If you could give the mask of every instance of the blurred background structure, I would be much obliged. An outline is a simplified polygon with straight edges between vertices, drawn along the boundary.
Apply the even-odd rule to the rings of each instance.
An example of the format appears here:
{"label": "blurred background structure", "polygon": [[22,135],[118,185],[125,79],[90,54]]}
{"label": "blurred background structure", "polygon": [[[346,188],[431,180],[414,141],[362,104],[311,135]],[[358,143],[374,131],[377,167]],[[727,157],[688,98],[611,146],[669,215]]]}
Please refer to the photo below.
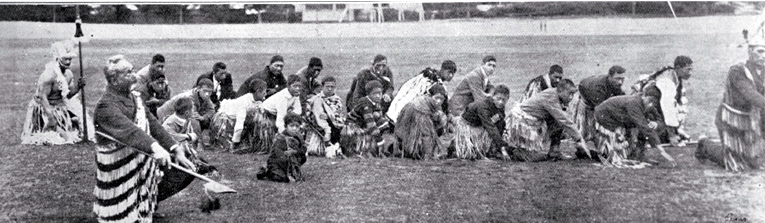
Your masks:
{"label": "blurred background structure", "polygon": [[[429,20],[487,18],[510,17],[526,18],[531,17],[588,16],[637,17],[667,17],[673,15],[667,3],[662,1],[646,2],[625,1],[621,2],[507,2],[485,3],[474,2],[462,3],[457,2],[447,3],[401,3],[305,4],[177,4],[161,5],[157,4],[141,5],[126,4],[122,5],[101,5],[93,4],[81,6],[83,21],[87,23],[142,24],[206,24],[269,23],[326,23],[349,22],[412,22]],[[0,5],[0,21],[75,22],[75,5],[56,5],[48,4],[28,5]],[[720,15],[758,14],[765,6],[765,2],[683,2],[671,2],[678,17]]]}

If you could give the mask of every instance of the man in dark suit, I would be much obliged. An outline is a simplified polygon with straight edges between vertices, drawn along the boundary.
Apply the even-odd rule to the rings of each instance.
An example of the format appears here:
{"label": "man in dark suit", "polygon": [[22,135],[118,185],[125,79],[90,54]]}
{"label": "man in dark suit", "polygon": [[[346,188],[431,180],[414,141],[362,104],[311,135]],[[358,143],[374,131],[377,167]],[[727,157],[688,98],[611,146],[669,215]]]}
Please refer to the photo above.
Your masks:
{"label": "man in dark suit", "polygon": [[262,70],[252,75],[245,80],[240,86],[236,97],[246,94],[249,92],[248,86],[250,86],[250,82],[256,79],[260,79],[266,81],[267,85],[266,94],[266,99],[287,87],[287,81],[283,75],[282,71],[284,67],[284,61],[283,57],[279,55],[276,55],[271,58],[269,65]]}
{"label": "man in dark suit", "polygon": [[203,79],[210,79],[213,83],[213,91],[210,97],[211,101],[215,104],[215,108],[216,112],[220,105],[220,101],[227,99],[232,99],[236,97],[236,93],[233,89],[231,74],[226,70],[226,64],[222,62],[218,62],[213,65],[212,71],[203,74],[198,77],[196,82],[194,86],[197,86],[199,82]]}

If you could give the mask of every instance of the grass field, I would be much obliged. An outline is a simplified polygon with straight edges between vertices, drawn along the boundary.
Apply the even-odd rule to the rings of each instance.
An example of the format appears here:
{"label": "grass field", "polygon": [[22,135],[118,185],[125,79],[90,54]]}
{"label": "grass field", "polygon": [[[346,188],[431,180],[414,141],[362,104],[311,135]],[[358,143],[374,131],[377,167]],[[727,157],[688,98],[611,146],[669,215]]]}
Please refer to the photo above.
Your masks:
{"label": "grass field", "polygon": [[[201,213],[196,208],[202,190],[199,183],[161,204],[160,212],[169,215],[158,222],[306,222],[323,221],[358,222],[623,222],[723,222],[728,217],[741,217],[751,221],[764,221],[765,194],[763,173],[729,174],[716,167],[699,164],[693,157],[694,148],[673,148],[668,150],[678,161],[678,167],[670,168],[662,165],[642,170],[604,169],[583,161],[567,161],[543,163],[521,163],[498,161],[416,161],[396,159],[360,159],[338,160],[310,157],[303,169],[308,180],[293,184],[281,184],[254,180],[257,168],[265,164],[265,156],[228,154],[203,151],[211,162],[217,164],[239,194],[222,196],[223,209],[209,215]],[[166,72],[176,93],[189,88],[198,75],[211,69],[213,63],[224,60],[234,76],[235,87],[251,73],[263,69],[271,55],[280,54],[286,58],[285,73],[290,74],[305,66],[312,55],[322,58],[325,66],[323,75],[339,76],[339,93],[344,96],[355,73],[379,53],[388,56],[397,87],[424,68],[450,58],[458,64],[459,73],[446,89],[453,89],[466,73],[477,66],[484,55],[491,54],[497,56],[499,67],[491,81],[508,85],[513,92],[511,97],[517,99],[528,80],[547,71],[551,64],[563,65],[566,76],[577,82],[587,76],[606,73],[610,65],[621,65],[628,69],[627,85],[633,83],[639,75],[671,63],[676,55],[688,55],[695,61],[693,78],[687,83],[690,108],[688,131],[696,138],[702,134],[716,136],[713,121],[714,111],[722,95],[722,80],[730,65],[745,60],[745,50],[730,45],[741,42],[740,33],[722,34],[469,37],[213,39],[94,40],[83,47],[88,102],[90,110],[103,92],[105,81],[99,71],[108,56],[122,53],[138,68],[147,65],[155,52],[167,56]],[[1,117],[7,124],[0,126],[0,176],[0,221],[41,222],[75,222],[92,221],[91,210],[94,164],[92,147],[83,145],[49,147],[18,145],[27,102],[34,92],[34,84],[45,63],[50,60],[48,39],[5,39],[0,57]],[[648,156],[662,160],[654,150]],[[75,74],[80,70],[75,61]]]}

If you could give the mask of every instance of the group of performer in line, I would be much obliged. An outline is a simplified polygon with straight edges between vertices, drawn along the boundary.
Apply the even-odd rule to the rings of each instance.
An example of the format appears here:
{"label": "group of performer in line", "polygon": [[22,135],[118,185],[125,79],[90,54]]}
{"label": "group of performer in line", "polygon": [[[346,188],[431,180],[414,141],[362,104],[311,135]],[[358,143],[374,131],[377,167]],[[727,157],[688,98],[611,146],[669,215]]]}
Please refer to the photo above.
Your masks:
{"label": "group of performer in line", "polygon": [[[691,77],[693,60],[686,56],[677,56],[673,65],[641,77],[628,95],[622,90],[626,69],[618,65],[610,68],[607,74],[585,78],[577,84],[564,77],[563,66],[552,65],[547,73],[531,79],[521,98],[506,112],[505,107],[510,98],[510,89],[503,84],[496,85],[490,81],[497,66],[496,57],[485,56],[478,67],[470,71],[450,94],[445,85],[457,72],[457,65],[452,60],[444,60],[440,67],[428,67],[405,82],[396,93],[392,74],[384,55],[374,56],[371,65],[357,73],[345,100],[336,94],[337,78],[322,74],[322,59],[314,57],[294,75],[283,75],[284,57],[273,56],[266,67],[248,78],[234,91],[232,78],[224,62],[215,63],[210,71],[200,75],[190,90],[173,95],[164,73],[165,58],[157,53],[150,64],[135,72],[131,63],[121,55],[109,57],[103,71],[108,84],[91,117],[82,117],[75,96],[86,84],[74,78],[69,68],[75,49],[71,40],[52,44],[54,60],[47,64],[39,79],[34,99],[29,102],[27,117],[22,134],[22,144],[52,145],[76,142],[85,137],[96,140],[97,179],[94,208],[100,222],[151,219],[158,202],[180,191],[193,180],[192,176],[176,170],[160,168],[173,160],[188,168],[201,173],[214,172],[215,168],[199,157],[196,151],[202,149],[243,153],[269,153],[267,164],[257,173],[257,178],[281,182],[299,180],[296,170],[307,161],[307,155],[337,155],[347,157],[404,157],[414,159],[484,159],[495,158],[520,161],[536,161],[566,159],[562,152],[564,138],[573,143],[577,159],[596,159],[606,165],[620,167],[637,167],[656,162],[645,157],[646,142],[674,166],[676,161],[661,146],[663,141],[679,147],[690,138],[683,128],[688,104],[683,83]],[[719,131],[721,146],[715,146],[707,139],[700,140],[695,156],[701,160],[710,160],[732,171],[759,169],[764,126],[759,112],[765,108],[765,90],[762,71],[765,66],[765,38],[756,35],[748,41],[749,61],[732,66],[726,78],[724,96],[715,121]],[[93,134],[83,136],[81,129],[95,122]]]}

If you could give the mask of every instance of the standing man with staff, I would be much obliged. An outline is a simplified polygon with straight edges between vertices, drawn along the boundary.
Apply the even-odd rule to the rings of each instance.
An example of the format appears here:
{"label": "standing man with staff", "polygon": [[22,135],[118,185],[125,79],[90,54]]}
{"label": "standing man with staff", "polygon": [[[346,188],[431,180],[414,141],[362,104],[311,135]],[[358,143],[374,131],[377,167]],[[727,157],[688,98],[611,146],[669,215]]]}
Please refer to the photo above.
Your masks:
{"label": "standing man with staff", "polygon": [[712,145],[710,141],[703,138],[699,140],[699,147],[696,152],[696,158],[700,160],[709,160],[714,162],[730,171],[736,172],[760,169],[762,168],[765,146],[763,138],[763,124],[762,113],[765,108],[765,86],[763,82],[765,75],[765,39],[762,25],[748,41],[748,60],[731,66],[725,79],[725,89],[722,101],[717,111],[715,120],[722,146]]}
{"label": "standing man with staff", "polygon": [[151,222],[157,203],[164,198],[168,197],[188,185],[178,185],[160,184],[161,181],[186,182],[186,180],[166,179],[170,176],[177,178],[191,178],[190,175],[179,175],[174,173],[175,169],[162,170],[160,166],[167,167],[173,152],[176,162],[195,171],[196,167],[187,157],[186,147],[179,146],[170,134],[166,132],[154,116],[150,114],[138,94],[131,91],[131,85],[137,81],[132,70],[133,66],[121,55],[110,57],[104,71],[107,87],[106,91],[97,104],[95,112],[96,131],[103,133],[111,138],[98,136],[96,146],[96,160],[97,168],[94,194],[97,198],[93,206],[93,210],[99,222],[121,221],[128,222]]}
{"label": "standing man with staff", "polygon": [[38,79],[36,92],[33,100],[29,102],[26,118],[21,137],[22,144],[49,145],[69,144],[77,142],[86,137],[90,140],[95,136],[91,132],[85,137],[83,131],[86,125],[92,125],[87,117],[81,117],[82,112],[79,101],[75,96],[86,85],[81,77],[79,81],[75,80],[70,67],[72,60],[76,56],[74,43],[69,39],[51,44],[52,53],[54,60],[45,65],[45,69]]}

